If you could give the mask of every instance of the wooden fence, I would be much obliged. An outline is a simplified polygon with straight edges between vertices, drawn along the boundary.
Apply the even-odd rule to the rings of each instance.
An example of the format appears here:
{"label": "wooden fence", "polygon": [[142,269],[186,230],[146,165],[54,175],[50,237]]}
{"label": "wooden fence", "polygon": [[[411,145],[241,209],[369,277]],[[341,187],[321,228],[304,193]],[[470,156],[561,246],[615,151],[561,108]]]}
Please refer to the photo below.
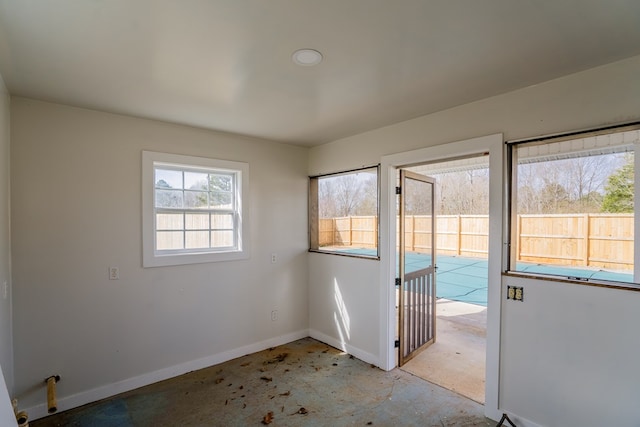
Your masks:
{"label": "wooden fence", "polygon": [[633,242],[634,238],[633,215],[629,214],[560,214],[556,215],[518,215],[516,226],[518,260],[538,263],[596,267],[619,270],[633,270]]}
{"label": "wooden fence", "polygon": [[378,240],[378,222],[376,216],[352,216],[348,217],[343,217],[323,219],[319,220],[319,247],[332,246],[351,246],[361,248],[375,248]]}
{"label": "wooden fence", "polygon": [[[633,246],[634,234],[632,214],[559,214],[555,215],[518,215],[516,221],[516,261],[573,266],[597,267],[618,270],[633,270]],[[439,215],[436,219],[436,247],[439,254],[475,257],[486,257],[488,253],[488,237],[489,219],[487,215]],[[320,246],[374,248],[378,239],[377,218],[372,216],[320,219]],[[406,220],[405,249],[414,252],[426,252],[430,250],[432,230],[430,216],[408,216]]]}

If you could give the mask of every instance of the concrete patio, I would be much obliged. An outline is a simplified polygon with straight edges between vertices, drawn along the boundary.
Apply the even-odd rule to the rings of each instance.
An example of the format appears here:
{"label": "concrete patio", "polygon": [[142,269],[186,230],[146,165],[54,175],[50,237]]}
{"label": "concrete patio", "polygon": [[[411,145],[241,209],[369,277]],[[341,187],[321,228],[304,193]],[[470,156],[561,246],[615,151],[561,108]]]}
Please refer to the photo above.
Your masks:
{"label": "concrete patio", "polygon": [[404,365],[401,369],[469,398],[479,403],[485,403],[486,320],[486,307],[478,305],[445,299],[439,299],[436,304],[436,341]]}

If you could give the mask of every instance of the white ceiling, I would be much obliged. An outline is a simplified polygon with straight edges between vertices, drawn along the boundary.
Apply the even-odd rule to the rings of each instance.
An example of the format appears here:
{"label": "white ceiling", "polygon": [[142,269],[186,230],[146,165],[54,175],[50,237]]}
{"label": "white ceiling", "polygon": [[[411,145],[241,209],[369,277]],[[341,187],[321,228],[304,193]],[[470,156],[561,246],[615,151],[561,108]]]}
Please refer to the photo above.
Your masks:
{"label": "white ceiling", "polygon": [[[181,0],[0,0],[0,72],[11,94],[277,140],[300,145],[315,145],[640,54],[640,0]],[[290,54],[298,48],[315,48],[324,54],[323,62],[314,68],[294,65]]]}

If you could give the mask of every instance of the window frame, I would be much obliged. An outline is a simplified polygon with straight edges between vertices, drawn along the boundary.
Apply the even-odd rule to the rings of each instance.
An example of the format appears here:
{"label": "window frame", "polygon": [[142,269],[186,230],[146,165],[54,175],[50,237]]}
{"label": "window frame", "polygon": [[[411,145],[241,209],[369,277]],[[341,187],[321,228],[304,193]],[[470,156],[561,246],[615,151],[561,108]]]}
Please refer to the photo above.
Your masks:
{"label": "window frame", "polygon": [[[507,165],[506,194],[507,224],[506,228],[507,234],[506,244],[509,250],[505,254],[504,274],[513,276],[534,278],[549,281],[571,283],[583,285],[608,287],[618,289],[630,289],[640,291],[640,215],[636,215],[640,202],[635,195],[635,189],[640,188],[640,174],[634,173],[634,218],[633,222],[634,232],[633,248],[634,252],[633,259],[632,282],[628,282],[538,273],[519,271],[515,268],[517,245],[516,217],[518,213],[517,206],[517,172],[518,164],[515,152],[518,146],[524,144],[541,145],[583,138],[620,133],[627,131],[640,130],[640,122],[635,122],[579,131],[569,132],[519,140],[505,141]],[[634,155],[634,171],[640,170],[640,142],[634,142],[632,151]]]}
{"label": "window frame", "polygon": [[326,254],[356,258],[375,260],[380,260],[380,233],[378,231],[375,241],[375,255],[370,255],[323,249],[319,245],[319,189],[318,183],[320,179],[325,178],[352,174],[367,170],[375,170],[376,176],[376,230],[380,230],[380,182],[381,184],[380,164],[365,166],[348,170],[324,174],[315,175],[309,177],[309,203],[308,207],[309,219],[309,252]]}
{"label": "window frame", "polygon": [[[249,258],[248,242],[249,238],[248,204],[249,186],[249,163],[209,158],[148,151],[142,151],[142,212],[143,268],[154,267],[240,260]],[[231,247],[218,248],[174,249],[159,250],[156,243],[157,237],[156,212],[160,210],[186,213],[194,211],[188,208],[177,208],[173,209],[156,208],[155,203],[156,192],[155,179],[156,168],[162,168],[187,172],[198,172],[232,174],[235,178],[233,191],[234,205],[231,209],[210,208],[198,211],[204,213],[231,213],[233,217],[233,237],[235,244]]]}

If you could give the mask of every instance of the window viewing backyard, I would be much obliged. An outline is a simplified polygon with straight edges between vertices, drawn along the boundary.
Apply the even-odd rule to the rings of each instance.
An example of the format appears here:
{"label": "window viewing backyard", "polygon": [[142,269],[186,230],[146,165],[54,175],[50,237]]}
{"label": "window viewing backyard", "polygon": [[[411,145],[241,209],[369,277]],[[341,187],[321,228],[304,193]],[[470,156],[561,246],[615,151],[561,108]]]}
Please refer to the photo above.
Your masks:
{"label": "window viewing backyard", "polygon": [[[636,128],[622,128],[595,133],[537,141],[510,144],[512,177],[510,200],[512,205],[510,244],[511,248],[509,270],[523,274],[545,275],[578,281],[638,283],[634,276],[634,212],[635,148],[640,142],[640,133]],[[438,297],[454,297],[468,293],[470,302],[486,304],[486,274],[488,250],[488,159],[479,157],[411,168],[419,173],[435,178],[436,184],[436,247],[439,283],[465,287],[450,291],[451,295],[445,295],[438,291]],[[344,179],[341,183],[332,187],[336,181],[325,181],[318,190],[324,209],[319,210],[315,224],[318,248],[329,251],[370,256],[377,254],[378,234],[378,218],[372,203],[367,205],[368,213],[354,209],[335,209],[340,203],[339,194],[343,201],[362,199],[365,194],[374,194],[373,190],[364,191],[353,177],[349,187]],[[431,249],[419,243],[427,241],[432,233],[429,216],[409,215],[405,217],[405,248],[408,256],[424,256]]]}
{"label": "window viewing backyard", "polygon": [[248,164],[216,159],[144,151],[142,160],[143,170],[143,258],[145,267],[219,261],[247,258],[245,242],[248,232],[246,212],[242,207],[242,197],[248,187]]}
{"label": "window viewing backyard", "polygon": [[638,129],[619,128],[598,133],[515,144],[511,145],[513,178],[511,199],[512,205],[511,270],[516,272],[555,275],[582,281],[596,280],[633,283],[639,281],[634,276],[634,212],[635,148],[640,140]]}
{"label": "window viewing backyard", "polygon": [[310,178],[310,204],[309,208],[310,218],[310,250],[345,255],[377,258],[378,254],[378,167],[371,167],[356,170]]}

